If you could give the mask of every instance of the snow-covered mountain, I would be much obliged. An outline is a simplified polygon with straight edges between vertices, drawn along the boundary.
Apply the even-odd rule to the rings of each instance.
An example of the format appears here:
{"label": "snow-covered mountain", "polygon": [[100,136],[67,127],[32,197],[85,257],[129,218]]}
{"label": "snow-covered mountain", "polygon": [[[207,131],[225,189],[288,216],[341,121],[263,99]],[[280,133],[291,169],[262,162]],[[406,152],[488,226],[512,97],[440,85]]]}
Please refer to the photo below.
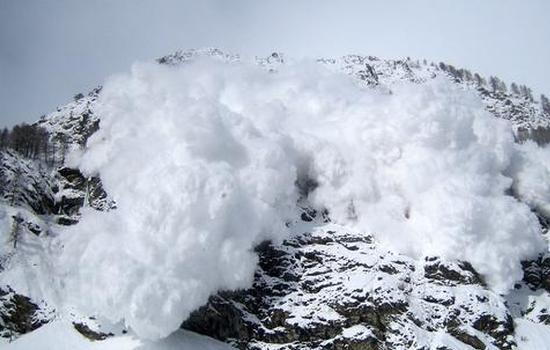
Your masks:
{"label": "snow-covered mountain", "polygon": [[[363,81],[370,86],[380,86],[388,88],[395,84],[406,81],[420,84],[440,76],[446,76],[462,88],[475,91],[482,99],[488,110],[496,117],[512,121],[517,136],[519,140],[531,139],[542,144],[550,142],[548,131],[550,127],[550,115],[544,111],[539,103],[513,91],[493,90],[484,78],[475,79],[475,75],[464,69],[458,69],[453,66],[409,59],[397,60],[380,59],[374,56],[349,55],[338,58],[320,58],[316,61],[332,69],[342,71]],[[162,64],[177,65],[202,55],[212,56],[230,62],[235,62],[241,60],[238,55],[226,53],[218,49],[183,50],[160,58],[156,61]],[[267,57],[255,57],[258,64],[272,70],[276,70],[277,66],[285,63],[284,55],[280,53],[274,53]]]}
{"label": "snow-covered mountain", "polygon": [[[153,344],[139,338],[163,338],[179,326],[243,349],[544,349],[550,342],[550,258],[547,240],[550,215],[550,149],[550,116],[531,98],[491,87],[470,73],[447,65],[355,55],[298,62],[278,53],[251,60],[214,49],[181,51],[158,59],[158,64],[136,65],[129,76],[121,76],[49,114],[36,123],[48,131],[59,161],[53,168],[6,149],[0,153],[0,336],[14,341],[7,346],[54,348],[60,336],[72,339],[69,348],[126,348],[225,347],[181,331]],[[80,339],[76,332],[96,342]]]}

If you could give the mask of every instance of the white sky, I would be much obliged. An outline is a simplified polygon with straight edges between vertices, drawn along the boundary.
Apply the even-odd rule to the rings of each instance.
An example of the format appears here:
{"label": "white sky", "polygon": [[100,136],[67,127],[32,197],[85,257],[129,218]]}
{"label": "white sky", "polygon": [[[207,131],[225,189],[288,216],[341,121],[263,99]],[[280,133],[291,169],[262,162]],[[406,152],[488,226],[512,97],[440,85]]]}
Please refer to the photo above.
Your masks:
{"label": "white sky", "polygon": [[404,0],[362,1],[288,0],[249,0],[245,1],[213,0],[181,1],[147,0],[0,0],[0,126],[24,121],[30,122],[70,100],[76,92],[86,92],[103,81],[110,74],[127,70],[133,61],[152,59],[182,48],[217,47],[248,55],[267,55],[273,51],[281,51],[292,56],[332,56],[350,53],[368,54],[388,58],[406,57],[442,61],[489,75],[496,75],[508,82],[515,81],[532,87],[536,93],[550,93],[550,0]]}

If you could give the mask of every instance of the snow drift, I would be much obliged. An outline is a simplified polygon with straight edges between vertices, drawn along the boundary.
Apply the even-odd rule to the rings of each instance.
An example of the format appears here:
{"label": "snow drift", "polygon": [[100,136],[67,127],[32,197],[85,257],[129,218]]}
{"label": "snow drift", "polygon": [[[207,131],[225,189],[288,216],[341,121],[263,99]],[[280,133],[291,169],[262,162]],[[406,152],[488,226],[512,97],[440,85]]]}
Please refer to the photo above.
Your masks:
{"label": "snow drift", "polygon": [[[58,265],[63,274],[64,300],[88,313],[101,315],[114,322],[123,320],[142,338],[161,338],[176,330],[187,316],[217,290],[247,287],[251,283],[257,260],[252,248],[264,239],[280,240],[289,234],[286,223],[296,216],[297,178],[312,178],[318,185],[307,198],[315,207],[328,209],[332,220],[371,233],[390,248],[413,256],[435,255],[470,261],[496,291],[506,291],[521,275],[520,260],[532,256],[544,248],[537,219],[527,206],[510,195],[512,191],[533,205],[548,211],[549,189],[550,178],[547,152],[534,145],[516,145],[508,122],[491,118],[476,96],[441,78],[420,85],[407,83],[392,87],[392,91],[362,87],[355,79],[312,62],[283,65],[275,73],[245,62],[225,62],[203,58],[177,66],[135,64],[130,74],[114,77],[105,84],[95,113],[101,116],[100,130],[91,138],[78,166],[89,174],[100,173],[107,192],[115,198],[118,208],[109,212],[84,211],[81,222],[61,235],[64,249]],[[539,163],[532,154],[547,154]]]}

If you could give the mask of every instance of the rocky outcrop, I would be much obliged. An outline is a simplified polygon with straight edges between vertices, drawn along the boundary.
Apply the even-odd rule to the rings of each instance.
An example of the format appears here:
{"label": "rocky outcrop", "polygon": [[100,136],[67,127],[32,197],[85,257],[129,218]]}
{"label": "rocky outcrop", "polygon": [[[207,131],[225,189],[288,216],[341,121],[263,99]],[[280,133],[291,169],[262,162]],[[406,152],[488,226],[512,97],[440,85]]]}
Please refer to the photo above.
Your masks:
{"label": "rocky outcrop", "polygon": [[81,94],[73,101],[44,116],[34,124],[46,130],[50,136],[51,141],[56,145],[56,158],[58,161],[58,165],[63,165],[67,152],[74,148],[81,148],[85,146],[88,139],[99,127],[99,118],[95,115],[94,108],[102,87],[97,87],[91,91],[85,96]]}
{"label": "rocky outcrop", "polygon": [[253,287],[246,291],[224,292],[210,298],[209,303],[192,314],[182,327],[229,342],[241,349],[360,349],[428,348],[437,331],[445,331],[459,341],[476,349],[490,348],[511,349],[514,345],[514,324],[503,299],[486,288],[482,278],[468,263],[444,261],[434,257],[419,261],[381,249],[370,235],[345,231],[335,225],[313,221],[308,232],[278,245],[264,243],[258,247],[260,262]]}
{"label": "rocky outcrop", "polygon": [[546,253],[531,261],[522,262],[524,273],[523,281],[518,282],[515,286],[515,290],[507,296],[507,301],[510,309],[514,317],[520,317],[533,322],[550,325],[550,254]]}
{"label": "rocky outcrop", "polygon": [[51,316],[51,310],[49,313],[44,307],[40,307],[29,298],[25,296],[16,293],[12,290],[8,288],[0,288],[0,337],[9,338],[13,338],[21,334],[27,333],[36,329],[48,322]]}
{"label": "rocky outcrop", "polygon": [[48,170],[32,160],[24,159],[12,150],[0,151],[0,202],[3,202],[13,207],[22,207],[32,211],[38,215],[52,214],[55,210],[55,201],[56,183],[55,179]]}
{"label": "rocky outcrop", "polygon": [[523,262],[524,274],[523,280],[527,285],[527,286],[533,290],[543,289],[548,292],[550,292],[550,252],[542,255],[537,259],[531,261]]}
{"label": "rocky outcrop", "polygon": [[103,187],[99,176],[86,177],[77,169],[66,167],[58,169],[59,179],[59,187],[57,211],[59,224],[69,225],[77,223],[80,215],[80,210],[84,205],[100,211],[106,211],[116,207],[115,202],[109,198]]}
{"label": "rocky outcrop", "polygon": [[113,335],[112,333],[105,333],[91,329],[88,325],[82,322],[73,322],[73,326],[77,332],[78,332],[85,337],[92,341],[99,341],[104,340]]}

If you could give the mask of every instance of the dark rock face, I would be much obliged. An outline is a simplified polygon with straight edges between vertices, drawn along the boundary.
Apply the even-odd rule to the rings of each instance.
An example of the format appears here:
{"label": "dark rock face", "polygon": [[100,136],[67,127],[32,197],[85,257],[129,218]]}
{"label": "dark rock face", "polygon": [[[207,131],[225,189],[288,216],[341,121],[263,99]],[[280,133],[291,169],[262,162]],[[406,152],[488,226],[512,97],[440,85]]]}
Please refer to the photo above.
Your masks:
{"label": "dark rock face", "polygon": [[85,324],[83,323],[78,322],[74,322],[73,325],[76,330],[85,337],[93,341],[99,341],[104,340],[113,335],[112,333],[104,333],[92,330],[92,329]]}
{"label": "dark rock face", "polygon": [[55,187],[55,180],[46,169],[41,168],[39,165],[30,160],[24,159],[14,152],[8,150],[0,152],[0,200],[11,206],[20,206],[28,209],[39,215],[49,214],[53,212],[55,207],[55,201],[54,197]]}
{"label": "dark rock face", "polygon": [[536,323],[541,323],[550,326],[550,308],[548,308],[548,302],[550,299],[550,254],[546,253],[531,261],[527,261],[522,263],[524,271],[524,277],[521,283],[516,284],[516,288],[512,294],[508,297],[508,301],[511,308],[516,317],[522,317]]}
{"label": "dark rock face", "polygon": [[4,289],[0,288],[0,336],[6,338],[12,338],[17,336],[34,330],[48,322],[48,317],[44,316],[44,311],[27,297],[20,295],[9,289]]}
{"label": "dark rock face", "polygon": [[453,265],[442,262],[436,257],[426,257],[427,264],[424,267],[425,273],[425,277],[450,285],[467,284],[474,284],[485,285],[485,284],[481,277],[468,262],[460,262],[459,264],[460,270],[456,270]]}
{"label": "dark rock face", "polygon": [[479,275],[469,264],[444,261],[438,258],[428,258],[421,262],[379,249],[371,236],[343,231],[334,225],[323,223],[311,223],[312,230],[276,246],[266,242],[258,247],[260,262],[252,289],[242,291],[221,293],[210,298],[209,303],[192,314],[182,327],[229,342],[241,349],[360,349],[429,348],[430,343],[423,343],[439,330],[443,330],[459,341],[480,350],[492,345],[502,349],[511,349],[515,344],[513,339],[514,327],[512,319],[501,297],[488,290]]}
{"label": "dark rock face", "polygon": [[[80,210],[84,205],[89,206],[97,210],[106,211],[116,207],[114,201],[108,197],[102,186],[101,179],[97,176],[87,178],[77,169],[62,167],[56,171],[43,169],[32,161],[24,159],[9,151],[0,153],[0,201],[14,207],[22,207],[36,215],[51,215],[55,222],[64,225],[71,225],[79,222]],[[41,234],[46,228],[29,221],[25,221],[21,223],[30,231],[37,235]]]}
{"label": "dark rock face", "polygon": [[[536,259],[522,262],[522,265],[524,272],[523,282],[533,291],[539,290],[543,290],[550,293],[550,253],[547,252],[542,254]],[[550,219],[545,217],[537,213],[544,235],[548,235],[550,227]]]}
{"label": "dark rock face", "polygon": [[57,209],[57,214],[63,215],[58,219],[58,223],[63,224],[60,220],[65,220],[68,224],[72,224],[78,222],[79,213],[81,208],[85,205],[100,211],[107,211],[116,207],[114,201],[108,198],[107,194],[103,188],[100,178],[97,176],[87,178],[81,173],[79,169],[75,169],[64,167],[58,170],[60,179],[59,183],[61,194]]}
{"label": "dark rock face", "polygon": [[538,289],[542,287],[542,281],[543,275],[542,277],[541,261],[543,257],[539,257],[538,259],[531,261],[526,261],[522,263],[524,272],[523,280],[530,288],[534,290]]}
{"label": "dark rock face", "polygon": [[461,328],[450,328],[448,331],[452,336],[459,340],[463,343],[469,345],[475,349],[484,350],[486,349],[486,346],[477,336],[469,334],[459,329]]}

